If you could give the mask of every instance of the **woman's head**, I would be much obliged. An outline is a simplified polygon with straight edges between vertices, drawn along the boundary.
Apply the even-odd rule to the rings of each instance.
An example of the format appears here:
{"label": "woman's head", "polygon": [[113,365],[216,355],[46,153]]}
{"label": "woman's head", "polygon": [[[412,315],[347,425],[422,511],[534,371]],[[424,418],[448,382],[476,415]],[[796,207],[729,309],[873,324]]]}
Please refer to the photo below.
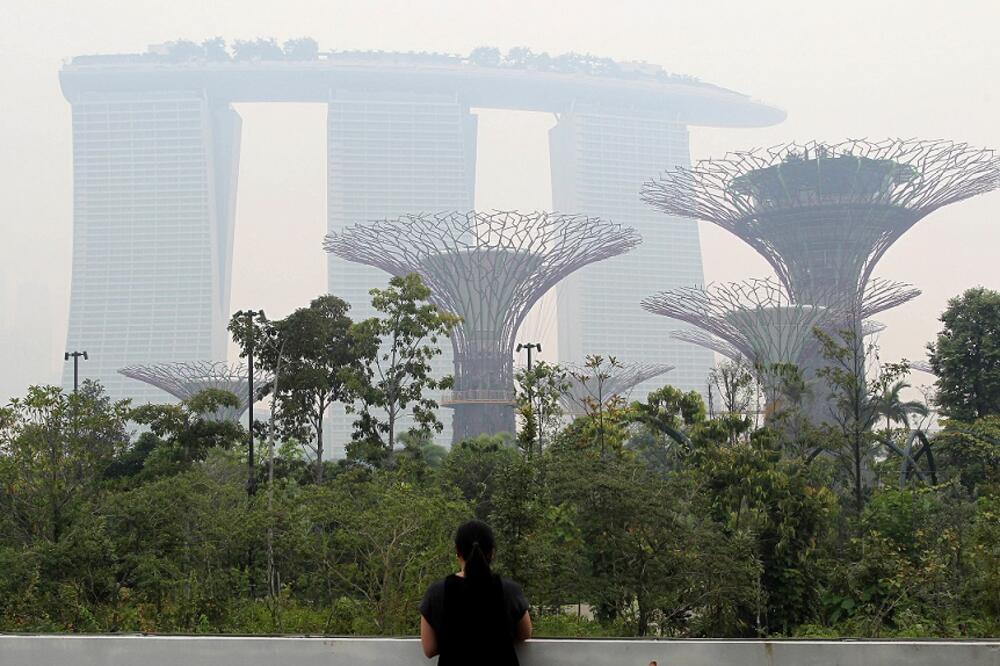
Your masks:
{"label": "woman's head", "polygon": [[471,580],[491,577],[492,573],[490,567],[495,549],[495,540],[492,530],[486,523],[476,520],[464,522],[457,530],[455,536],[455,545],[457,553],[465,563],[465,576]]}

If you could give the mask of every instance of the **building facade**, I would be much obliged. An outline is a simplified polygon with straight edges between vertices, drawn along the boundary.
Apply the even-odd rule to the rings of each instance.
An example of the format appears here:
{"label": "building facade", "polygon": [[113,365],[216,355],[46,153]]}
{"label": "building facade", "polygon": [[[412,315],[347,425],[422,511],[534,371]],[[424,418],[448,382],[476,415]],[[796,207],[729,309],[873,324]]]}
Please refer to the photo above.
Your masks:
{"label": "building facade", "polygon": [[[197,91],[91,93],[73,100],[74,237],[70,310],[67,349],[88,351],[90,359],[81,365],[81,377],[99,380],[113,398],[133,398],[137,403],[169,399],[167,393],[116,373],[119,368],[140,363],[225,359],[233,241],[236,184],[239,155],[240,118],[227,104],[215,105]],[[72,386],[72,365],[67,363],[62,384]]]}
{"label": "building facade", "polygon": [[[634,251],[585,268],[566,279],[558,288],[558,355],[561,363],[580,364],[587,355],[615,356],[624,363],[664,363],[674,367],[668,382],[686,391],[704,391],[713,356],[709,351],[672,338],[669,331],[687,327],[684,323],[653,315],[640,307],[642,299],[662,289],[703,284],[704,279],[697,222],[677,217],[667,217],[639,200],[641,183],[660,170],[689,165],[688,128],[683,122],[654,112],[581,105],[562,115],[549,135],[554,210],[597,216],[638,229],[644,242]],[[631,398],[640,400],[664,384],[665,378],[652,378],[635,386]]]}
{"label": "building facade", "polygon": [[[649,293],[703,281],[696,223],[658,215],[638,202],[642,180],[669,167],[688,162],[687,125],[750,127],[780,123],[785,113],[732,91],[663,72],[654,66],[605,74],[607,68],[561,71],[519,65],[487,66],[469,57],[440,54],[318,53],[310,60],[189,58],[154,52],[76,57],[59,72],[63,93],[73,106],[74,168],[74,246],[71,306],[67,348],[89,351],[82,375],[100,380],[114,397],[133,397],[137,402],[168,399],[166,394],[116,373],[119,368],[137,364],[225,360],[241,120],[229,105],[246,102],[308,102],[328,105],[328,229],[402,214],[472,209],[475,201],[476,107],[557,113],[561,119],[551,135],[554,209],[599,217],[639,229],[645,244],[635,252],[587,269],[559,292],[559,359],[579,363],[586,354],[613,354],[627,362],[666,362],[678,368],[670,378],[683,388],[702,388],[711,357],[699,348],[670,340],[665,333],[674,325],[641,311],[639,301]],[[351,302],[355,319],[371,315],[368,290],[386,285],[388,275],[330,257],[327,289]],[[351,416],[333,416],[331,449],[341,448],[349,436]],[[438,363],[441,374],[452,372],[448,346]],[[658,383],[638,387],[637,398]]]}
{"label": "building facade", "polygon": [[[407,213],[472,209],[474,200],[477,118],[456,95],[337,91],[332,92],[328,108],[328,232],[338,232],[355,223],[395,218]],[[369,291],[374,288],[385,288],[391,275],[377,268],[351,262],[330,254],[328,260],[328,290],[351,304],[351,317],[356,320],[374,316]],[[339,455],[350,438],[354,417],[337,405],[331,410],[330,445],[333,455]],[[452,374],[452,350],[450,342],[443,340],[442,353],[433,364],[438,377]],[[452,410],[442,408],[438,414],[444,426],[440,441],[450,441]]]}

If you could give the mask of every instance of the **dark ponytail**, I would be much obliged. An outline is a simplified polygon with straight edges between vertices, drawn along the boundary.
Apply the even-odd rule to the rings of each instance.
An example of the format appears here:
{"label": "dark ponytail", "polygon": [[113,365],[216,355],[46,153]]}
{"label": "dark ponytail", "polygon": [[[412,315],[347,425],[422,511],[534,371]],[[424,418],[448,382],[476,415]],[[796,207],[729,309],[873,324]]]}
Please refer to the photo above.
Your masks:
{"label": "dark ponytail", "polygon": [[455,547],[465,562],[465,574],[470,583],[481,583],[492,579],[492,573],[490,565],[495,549],[495,540],[491,529],[486,523],[476,520],[471,520],[461,525],[458,529],[455,536]]}

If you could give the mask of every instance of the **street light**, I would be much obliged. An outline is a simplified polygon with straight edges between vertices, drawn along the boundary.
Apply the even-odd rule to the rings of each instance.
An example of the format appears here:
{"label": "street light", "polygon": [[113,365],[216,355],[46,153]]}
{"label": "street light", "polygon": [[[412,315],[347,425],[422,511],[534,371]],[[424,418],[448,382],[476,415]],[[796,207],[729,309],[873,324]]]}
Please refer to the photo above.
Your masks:
{"label": "street light", "polygon": [[[527,351],[527,369],[529,373],[532,368],[532,351],[536,350],[540,353],[542,348],[540,343],[518,343],[515,350],[519,352],[523,350]],[[529,409],[533,412],[535,411],[534,398],[531,386],[531,379],[527,383],[527,389]],[[539,427],[538,432],[539,449],[541,449],[541,430]]]}
{"label": "street light", "polygon": [[541,354],[542,348],[540,343],[519,343],[516,347],[516,351],[519,352],[523,350],[527,351],[528,358],[527,363],[527,368],[530,372],[532,368],[532,351],[536,350]]}
{"label": "street light", "polygon": [[235,313],[233,317],[245,317],[247,326],[248,387],[248,471],[247,492],[249,496],[255,494],[256,486],[255,473],[254,475],[253,406],[255,401],[254,382],[254,316],[264,317],[264,310],[240,310]]}
{"label": "street light", "polygon": [[64,361],[68,361],[72,356],[73,360],[74,369],[73,390],[75,394],[78,390],[79,376],[78,366],[79,368],[79,360],[81,356],[85,360],[89,360],[88,353],[85,351],[64,352]]}

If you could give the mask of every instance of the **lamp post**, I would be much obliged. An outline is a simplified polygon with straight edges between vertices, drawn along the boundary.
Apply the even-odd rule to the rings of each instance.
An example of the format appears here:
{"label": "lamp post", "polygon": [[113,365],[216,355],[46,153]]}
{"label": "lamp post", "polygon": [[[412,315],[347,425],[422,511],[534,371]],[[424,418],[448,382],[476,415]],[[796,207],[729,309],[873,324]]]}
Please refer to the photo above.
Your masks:
{"label": "lamp post", "polygon": [[527,368],[530,372],[532,368],[532,351],[537,350],[540,354],[542,348],[540,343],[519,343],[516,347],[516,351],[519,352],[523,350],[527,351]]}
{"label": "lamp post", "polygon": [[74,371],[73,388],[74,394],[78,392],[79,374],[79,360],[81,357],[85,360],[89,360],[88,353],[85,351],[64,352],[64,361],[68,361],[72,356],[73,360]]}
{"label": "lamp post", "polygon": [[253,406],[255,401],[254,378],[254,317],[258,316],[263,317],[265,313],[261,310],[241,310],[236,312],[234,316],[246,318],[247,332],[248,384],[248,471],[247,491],[249,497],[254,495],[256,490],[256,481],[254,471]]}
{"label": "lamp post", "polygon": [[[518,343],[515,350],[519,352],[523,350],[527,350],[527,369],[530,374],[532,367],[532,351],[537,350],[540,354],[541,350],[541,343]],[[535,421],[538,425],[537,414],[535,407],[534,398],[531,384],[533,380],[528,379],[527,393],[528,395],[528,403],[531,411],[536,417]],[[537,436],[539,444],[539,451],[541,448],[541,429],[539,424],[537,427],[538,432]]]}

